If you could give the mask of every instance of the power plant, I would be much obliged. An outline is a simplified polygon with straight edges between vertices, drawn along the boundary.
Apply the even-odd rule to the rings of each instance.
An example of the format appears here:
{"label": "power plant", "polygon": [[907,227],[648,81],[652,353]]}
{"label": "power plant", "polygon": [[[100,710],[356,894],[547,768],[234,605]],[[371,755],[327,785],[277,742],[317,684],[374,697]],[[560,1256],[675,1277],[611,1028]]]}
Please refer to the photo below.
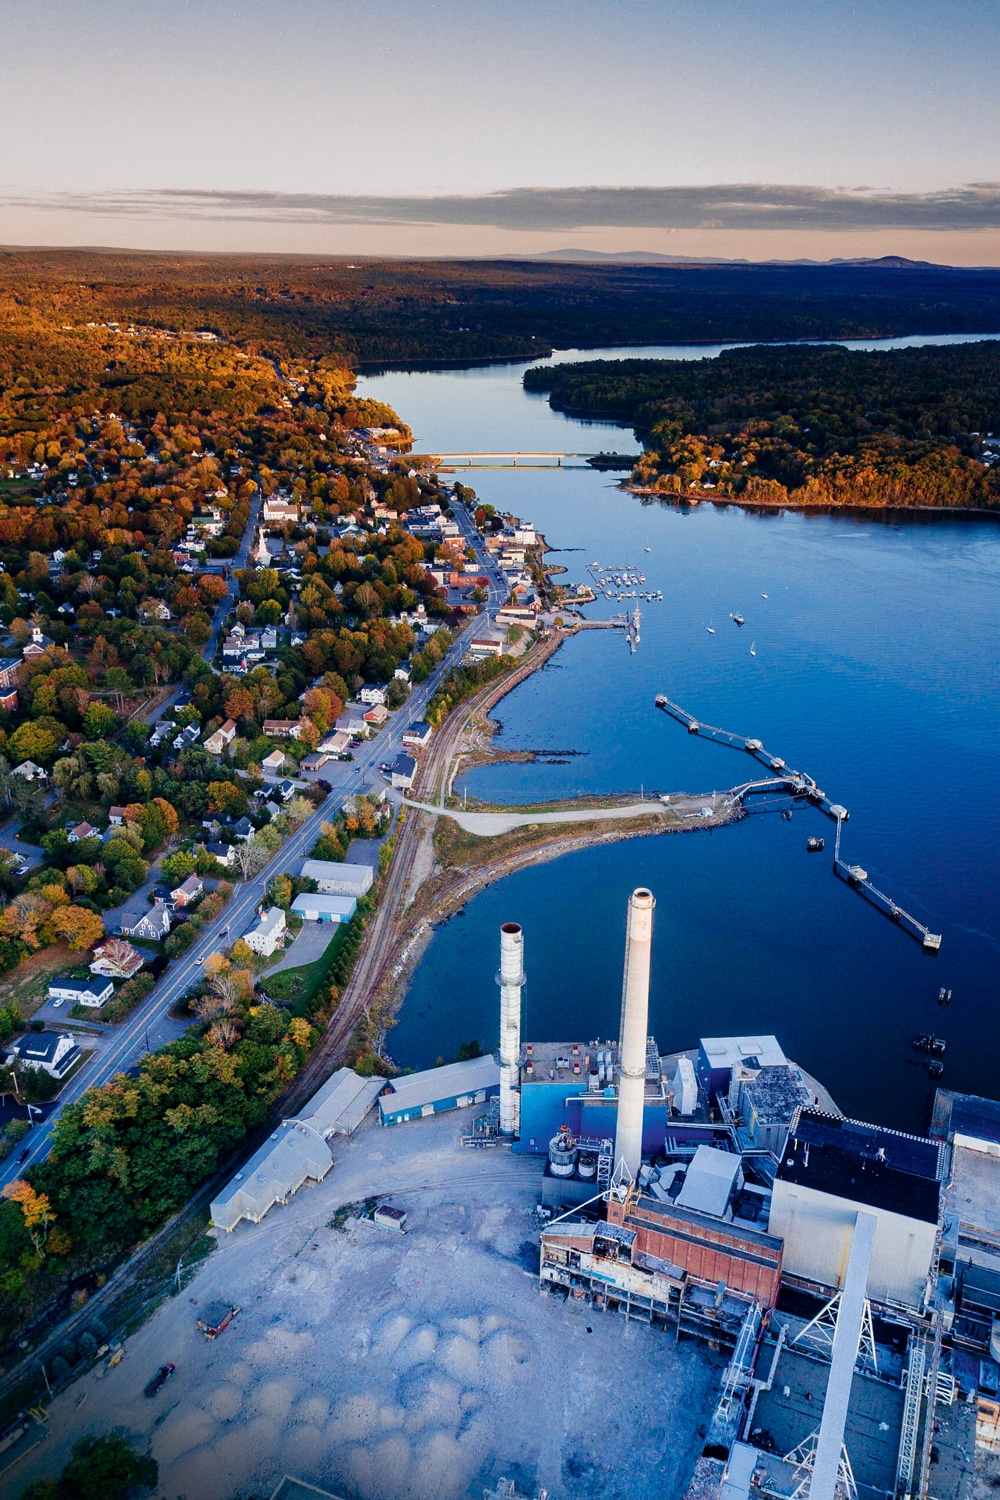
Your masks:
{"label": "power plant", "polygon": [[[719,1466],[725,1500],[857,1500],[861,1494],[905,1500],[928,1471],[934,1396],[927,1397],[936,1312],[938,1259],[948,1170],[945,1143],[845,1118],[818,1081],[788,1059],[774,1035],[702,1038],[697,1045],[662,1056],[648,1026],[655,896],[641,887],[628,898],[619,1037],[554,1041],[520,1040],[524,934],[515,922],[500,929],[500,1140],[514,1152],[542,1157],[539,1291],[706,1341],[730,1358],[704,1451]],[[969,1298],[986,1301],[978,1266],[964,1276]],[[952,1388],[937,1366],[936,1382]],[[994,1342],[1000,1355],[1000,1312]]]}

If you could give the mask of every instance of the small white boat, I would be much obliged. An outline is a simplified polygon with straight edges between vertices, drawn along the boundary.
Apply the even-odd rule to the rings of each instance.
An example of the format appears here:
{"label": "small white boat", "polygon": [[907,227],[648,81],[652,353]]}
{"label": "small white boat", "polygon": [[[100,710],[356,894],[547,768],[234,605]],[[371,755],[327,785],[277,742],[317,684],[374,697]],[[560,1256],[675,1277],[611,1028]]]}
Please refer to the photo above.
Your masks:
{"label": "small white boat", "polygon": [[644,550],[647,554],[651,552],[651,548],[647,546]]}
{"label": "small white boat", "polygon": [[755,657],[756,655],[755,647],[755,643],[752,642],[750,652],[751,657]]}
{"label": "small white boat", "polygon": [[763,599],[767,600],[769,596],[766,592],[761,594],[762,599]]}
{"label": "small white boat", "polygon": [[714,626],[710,624],[706,629],[708,634],[714,634],[715,632]]}

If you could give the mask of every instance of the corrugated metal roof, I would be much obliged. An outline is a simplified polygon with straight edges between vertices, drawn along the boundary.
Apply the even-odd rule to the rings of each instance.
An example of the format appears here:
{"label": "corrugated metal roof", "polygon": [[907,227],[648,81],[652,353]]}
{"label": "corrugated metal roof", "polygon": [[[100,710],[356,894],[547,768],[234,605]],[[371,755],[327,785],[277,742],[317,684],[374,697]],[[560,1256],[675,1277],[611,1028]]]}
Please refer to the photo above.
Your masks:
{"label": "corrugated metal roof", "polygon": [[321,894],[303,894],[296,897],[290,909],[308,919],[310,913],[318,913],[336,916],[341,920],[349,920],[355,912],[357,903],[353,896],[348,896]]}
{"label": "corrugated metal roof", "polygon": [[380,1099],[380,1106],[383,1116],[413,1110],[448,1099],[474,1093],[487,1088],[499,1086],[500,1076],[499,1066],[490,1053],[478,1058],[400,1077],[391,1081],[391,1092]]}
{"label": "corrugated metal roof", "polygon": [[676,1200],[678,1206],[719,1217],[725,1213],[734,1182],[741,1165],[741,1159],[738,1155],[705,1145],[699,1145],[689,1167],[682,1187]]}
{"label": "corrugated metal roof", "polygon": [[352,1069],[345,1067],[340,1069],[313,1095],[297,1118],[326,1136],[333,1133],[350,1134],[363,1120],[386,1084],[383,1077],[366,1078],[359,1076]]}

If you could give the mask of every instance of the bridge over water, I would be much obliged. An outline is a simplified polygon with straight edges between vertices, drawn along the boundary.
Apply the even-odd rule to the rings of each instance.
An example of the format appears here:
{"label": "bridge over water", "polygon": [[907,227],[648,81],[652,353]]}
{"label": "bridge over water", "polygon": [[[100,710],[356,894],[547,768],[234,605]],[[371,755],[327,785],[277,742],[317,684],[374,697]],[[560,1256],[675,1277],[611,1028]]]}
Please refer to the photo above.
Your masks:
{"label": "bridge over water", "polygon": [[[421,456],[430,460],[430,467],[444,471],[456,471],[460,469],[535,469],[564,468],[573,469],[594,467],[590,461],[609,456],[596,453],[559,451],[519,451],[442,453]],[[621,468],[631,468],[636,457],[623,455]]]}

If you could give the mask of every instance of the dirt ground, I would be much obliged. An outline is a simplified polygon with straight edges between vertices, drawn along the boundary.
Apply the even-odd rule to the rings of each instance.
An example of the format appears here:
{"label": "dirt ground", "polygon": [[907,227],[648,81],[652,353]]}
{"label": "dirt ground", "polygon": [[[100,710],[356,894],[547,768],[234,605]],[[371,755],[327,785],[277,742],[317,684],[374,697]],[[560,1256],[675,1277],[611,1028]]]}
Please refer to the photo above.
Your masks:
{"label": "dirt ground", "polygon": [[[458,1138],[470,1121],[465,1111],[382,1131],[370,1122],[335,1149],[336,1164],[323,1184],[308,1186],[256,1226],[244,1223],[221,1241],[190,1284],[128,1341],[124,1361],[101,1378],[89,1373],[50,1406],[50,1437],[0,1481],[4,1500],[36,1477],[56,1474],[80,1435],[122,1426],[160,1462],[160,1494],[170,1500],[228,1500],[237,1495],[269,1495],[285,1472],[354,1500],[471,1500],[503,1474],[528,1495],[544,1485],[552,1500],[671,1500],[684,1494],[716,1397],[721,1367],[718,1357],[673,1335],[537,1292],[536,1215],[540,1161],[462,1149]],[[337,1208],[376,1194],[408,1209],[410,1229],[401,1237],[343,1214],[346,1228],[332,1227]],[[222,1336],[210,1343],[194,1329],[199,1306],[221,1295],[239,1303],[242,1313]],[[145,1382],[168,1360],[178,1368],[156,1400],[142,1398]]]}
{"label": "dirt ground", "polygon": [[0,1006],[14,1004],[24,1019],[29,1020],[47,999],[48,985],[54,976],[68,972],[90,957],[88,954],[73,953],[65,944],[59,944],[30,955],[0,979]]}

